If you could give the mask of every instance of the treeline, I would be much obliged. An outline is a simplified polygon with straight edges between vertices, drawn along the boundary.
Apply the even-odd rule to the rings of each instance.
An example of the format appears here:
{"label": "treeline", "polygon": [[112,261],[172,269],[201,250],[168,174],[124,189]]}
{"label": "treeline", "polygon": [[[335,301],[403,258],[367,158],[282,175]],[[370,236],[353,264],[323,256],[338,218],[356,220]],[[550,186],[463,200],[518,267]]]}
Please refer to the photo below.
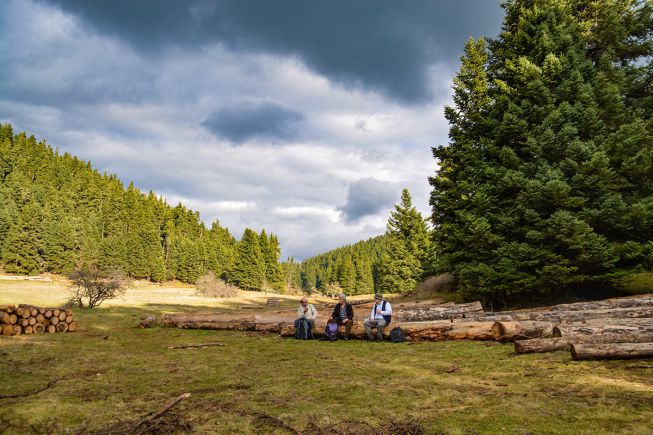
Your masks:
{"label": "treeline", "polygon": [[152,192],[144,194],[131,184],[126,189],[115,175],[100,174],[91,164],[66,153],[61,155],[45,143],[23,133],[15,134],[10,124],[0,125],[0,261],[6,272],[21,274],[48,272],[65,274],[82,264],[93,264],[100,268],[119,268],[132,277],[159,281],[175,279],[191,283],[208,271],[245,289],[273,288],[278,290],[284,287],[284,278],[279,262],[280,252],[278,238],[263,231],[259,234],[247,228],[239,242],[216,221],[207,229],[198,213],[179,205],[172,207]]}
{"label": "treeline", "polygon": [[339,248],[306,260],[301,264],[301,280],[302,288],[309,291],[316,289],[322,291],[341,290],[348,294],[366,294],[374,292],[382,292],[395,293],[413,290],[420,279],[424,277],[429,263],[430,244],[428,228],[425,220],[412,204],[412,200],[408,190],[404,189],[402,193],[401,202],[390,215],[387,226],[387,230],[384,235]]}
{"label": "treeline", "polygon": [[335,285],[347,294],[368,294],[373,292],[378,282],[378,270],[380,259],[386,245],[386,240],[384,236],[379,236],[338,248],[305,260],[301,264],[301,288],[311,292],[317,290],[322,292],[327,291],[329,285]]}
{"label": "treeline", "polygon": [[432,268],[436,273],[449,272],[455,276],[459,290],[470,296],[505,301],[520,295],[548,294],[562,290],[587,291],[631,273],[646,270],[653,264],[653,5],[648,1],[626,0],[577,0],[557,1],[510,0],[502,4],[507,14],[497,40],[469,40],[454,84],[453,107],[445,108],[450,127],[450,144],[432,150],[440,168],[431,180],[435,254]]}

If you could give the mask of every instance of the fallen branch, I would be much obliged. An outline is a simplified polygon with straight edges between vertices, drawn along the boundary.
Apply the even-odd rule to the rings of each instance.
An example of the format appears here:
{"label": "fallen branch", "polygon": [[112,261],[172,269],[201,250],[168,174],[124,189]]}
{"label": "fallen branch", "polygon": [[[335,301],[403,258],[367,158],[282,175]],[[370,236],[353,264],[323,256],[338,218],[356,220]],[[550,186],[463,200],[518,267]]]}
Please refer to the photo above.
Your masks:
{"label": "fallen branch", "polygon": [[47,385],[45,386],[30,392],[14,394],[12,395],[0,395],[0,399],[12,398],[25,397],[39,393],[48,389],[55,385],[60,379],[56,379],[56,380],[49,381]]}
{"label": "fallen branch", "polygon": [[149,428],[145,428],[137,432],[140,426],[150,423],[163,415],[180,402],[185,399],[191,396],[189,392],[183,394],[166,404],[162,410],[151,416],[145,418],[138,422],[130,432],[137,435],[146,432]]}
{"label": "fallen branch", "polygon": [[216,342],[214,343],[209,343],[194,345],[169,346],[166,348],[171,349],[200,349],[217,346],[225,346],[225,344],[220,342]]}

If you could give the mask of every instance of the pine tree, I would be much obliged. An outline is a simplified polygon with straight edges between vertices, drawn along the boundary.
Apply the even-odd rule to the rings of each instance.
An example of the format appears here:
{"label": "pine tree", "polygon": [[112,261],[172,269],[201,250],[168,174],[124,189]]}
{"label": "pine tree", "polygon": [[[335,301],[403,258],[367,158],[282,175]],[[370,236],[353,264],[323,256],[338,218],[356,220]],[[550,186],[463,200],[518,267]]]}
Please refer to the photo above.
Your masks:
{"label": "pine tree", "polygon": [[422,268],[415,277],[416,280],[420,278],[428,259],[427,255],[429,248],[429,239],[427,226],[425,220],[412,204],[412,199],[408,190],[404,188],[401,195],[401,204],[395,206],[395,210],[390,215],[387,226],[387,234],[397,238],[403,242],[408,252],[421,262]]}
{"label": "pine tree", "polygon": [[417,284],[416,278],[421,270],[421,265],[418,259],[408,251],[403,240],[395,236],[391,236],[388,240],[388,248],[381,257],[379,265],[379,280],[377,288],[380,293],[401,293],[414,290]]}
{"label": "pine tree", "polygon": [[566,288],[590,288],[593,283],[610,281],[625,274],[651,266],[653,209],[649,208],[653,191],[651,179],[653,136],[650,128],[653,111],[649,94],[642,85],[651,79],[652,29],[652,8],[644,2],[621,0],[551,2],[517,0],[505,2],[506,16],[501,34],[486,48],[483,40],[468,42],[462,64],[454,84],[454,107],[444,111],[450,125],[450,144],[432,150],[440,165],[436,177],[431,179],[434,234],[437,256],[431,261],[436,272],[453,272],[462,291],[504,301],[514,293],[550,292]]}
{"label": "pine tree", "polygon": [[265,280],[265,263],[261,252],[259,238],[257,234],[252,229],[246,228],[237,247],[237,253],[233,269],[230,275],[230,280],[243,289],[256,290],[260,290]]}

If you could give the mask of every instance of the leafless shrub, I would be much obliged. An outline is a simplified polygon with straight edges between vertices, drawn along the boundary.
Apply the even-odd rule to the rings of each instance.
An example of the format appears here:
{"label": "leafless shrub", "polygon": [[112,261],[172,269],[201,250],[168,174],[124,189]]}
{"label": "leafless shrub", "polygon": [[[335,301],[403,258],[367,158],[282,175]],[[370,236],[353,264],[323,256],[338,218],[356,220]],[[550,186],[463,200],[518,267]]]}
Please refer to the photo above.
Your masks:
{"label": "leafless shrub", "polygon": [[436,275],[427,278],[419,284],[417,288],[417,292],[432,293],[438,293],[451,291],[453,286],[454,280],[454,276],[449,273],[445,273],[443,274]]}
{"label": "leafless shrub", "polygon": [[217,278],[213,272],[209,272],[196,280],[196,291],[201,295],[207,297],[225,298],[237,296],[239,288],[226,282],[221,279]]}
{"label": "leafless shrub", "polygon": [[82,266],[75,269],[68,277],[71,282],[70,288],[71,296],[68,303],[75,306],[92,308],[99,305],[106,300],[115,298],[124,294],[131,284],[131,280],[121,271],[117,269],[105,271],[101,271],[94,266]]}

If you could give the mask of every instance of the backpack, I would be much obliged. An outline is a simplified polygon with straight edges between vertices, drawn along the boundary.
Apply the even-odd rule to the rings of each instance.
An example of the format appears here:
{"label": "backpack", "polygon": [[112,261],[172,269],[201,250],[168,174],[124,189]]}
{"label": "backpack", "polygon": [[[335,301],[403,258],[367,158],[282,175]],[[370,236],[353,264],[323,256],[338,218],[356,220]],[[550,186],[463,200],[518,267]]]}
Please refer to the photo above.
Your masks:
{"label": "backpack", "polygon": [[338,324],[335,322],[328,322],[325,328],[324,339],[326,341],[335,341],[337,340],[338,332]]}
{"label": "backpack", "polygon": [[390,341],[393,342],[402,342],[405,340],[405,336],[403,332],[400,327],[396,327],[391,330],[390,335]]}
{"label": "backpack", "polygon": [[299,340],[305,340],[314,338],[311,329],[311,325],[309,321],[305,319],[299,319],[299,321],[295,333],[295,338]]}

